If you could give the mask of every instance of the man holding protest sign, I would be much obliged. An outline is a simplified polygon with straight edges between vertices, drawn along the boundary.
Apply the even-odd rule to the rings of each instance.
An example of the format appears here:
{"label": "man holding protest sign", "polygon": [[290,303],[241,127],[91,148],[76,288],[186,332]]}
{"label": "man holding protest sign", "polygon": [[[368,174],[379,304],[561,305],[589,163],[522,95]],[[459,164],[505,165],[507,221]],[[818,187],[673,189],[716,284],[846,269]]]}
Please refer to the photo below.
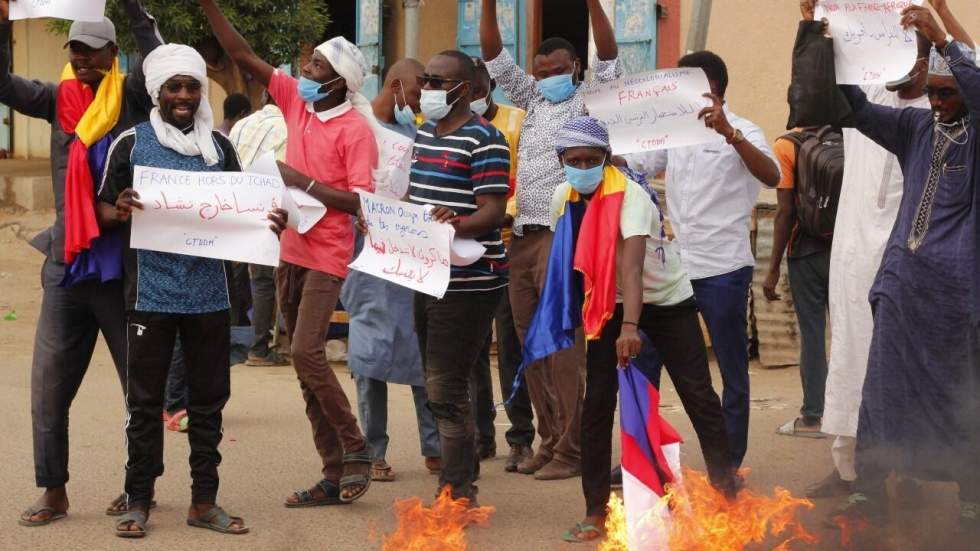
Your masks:
{"label": "man holding protest sign", "polygon": [[[19,519],[23,526],[41,526],[64,517],[69,506],[65,485],[68,480],[68,411],[88,367],[100,331],[106,340],[124,392],[126,387],[126,334],[122,287],[121,242],[118,234],[99,232],[95,215],[94,181],[100,176],[110,141],[134,124],[147,120],[152,105],[146,93],[141,69],[126,77],[119,71],[117,42],[114,23],[104,18],[97,22],[74,22],[68,34],[69,59],[59,83],[44,83],[10,74],[10,0],[0,0],[0,102],[27,116],[43,119],[51,124],[51,162],[56,210],[54,225],[36,235],[31,244],[47,257],[41,272],[43,291],[42,305],[35,338],[31,394],[36,484],[46,491]],[[135,0],[123,1],[140,54],[145,55],[162,43],[153,20]],[[107,514],[121,514],[127,508],[123,494],[110,505]]]}
{"label": "man holding protest sign", "polygon": [[841,506],[846,521],[876,520],[888,515],[886,480],[892,472],[933,480],[953,480],[959,484],[959,524],[974,531],[980,528],[980,479],[976,466],[980,445],[980,367],[978,363],[980,304],[980,256],[977,245],[980,204],[978,168],[980,161],[980,74],[974,50],[943,30],[927,7],[909,6],[901,12],[901,26],[918,30],[933,44],[925,90],[932,110],[874,105],[857,86],[841,86],[854,112],[856,129],[896,156],[905,178],[903,198],[869,297],[874,324],[857,428],[856,471],[853,492]]}
{"label": "man holding protest sign", "polygon": [[493,317],[507,286],[507,258],[499,230],[504,218],[509,176],[509,152],[504,136],[487,121],[471,112],[471,91],[476,68],[472,58],[459,51],[445,51],[431,59],[419,81],[423,84],[421,99],[422,114],[429,120],[419,129],[414,149],[409,194],[410,202],[433,205],[431,217],[440,222],[453,224],[456,238],[474,239],[486,248],[483,256],[468,266],[451,266],[448,290],[441,299],[416,291],[415,298],[415,321],[424,365],[429,406],[436,418],[440,433],[443,465],[439,483],[450,486],[454,498],[476,499],[477,489],[474,483],[478,469],[478,459],[475,455],[472,399],[468,391],[470,375],[490,333]]}
{"label": "man holding protest sign", "polygon": [[315,445],[322,461],[322,480],[307,490],[296,491],[285,500],[285,506],[292,508],[350,503],[362,497],[369,489],[371,458],[366,441],[351,410],[350,403],[326,358],[323,342],[353,254],[354,238],[350,215],[357,212],[361,203],[356,191],[374,191],[373,172],[378,161],[378,147],[373,129],[379,128],[368,101],[359,93],[367,76],[368,65],[357,46],[338,36],[316,47],[299,80],[281,72],[256,56],[244,38],[231,26],[214,0],[199,0],[221,46],[238,66],[266,88],[284,113],[288,131],[287,163],[279,163],[285,185],[300,188],[328,207],[325,215],[303,235],[290,228],[283,233],[281,262],[276,274],[280,303],[291,344],[292,357],[313,429]]}
{"label": "man holding protest sign", "polygon": [[[862,389],[867,367],[873,328],[872,312],[868,302],[868,296],[876,275],[902,199],[904,178],[896,157],[857,130],[846,127],[843,131],[845,148],[844,171],[830,262],[829,308],[832,328],[822,432],[835,437],[831,451],[835,467],[826,477],[806,488],[806,497],[819,498],[846,495],[857,476],[855,468],[855,448]],[[906,77],[888,84],[865,85],[861,87],[872,103],[895,108],[913,107],[927,110],[929,103],[923,89],[926,85],[931,44],[922,34],[917,33],[918,54]],[[928,0],[945,26],[958,41],[968,45],[974,43],[943,0]],[[801,4],[802,18],[807,21],[813,21],[816,0],[804,0]]]}
{"label": "man holding protest sign", "polygon": [[724,98],[728,83],[727,67],[722,59],[712,52],[704,51],[686,55],[679,60],[678,66],[701,68],[707,76],[711,91],[707,96],[713,104],[698,113],[705,125],[724,137],[726,141],[627,155],[631,167],[652,176],[667,170],[667,192],[672,220],[684,265],[691,279],[699,309],[706,323],[724,383],[723,406],[734,466],[740,466],[747,449],[749,421],[749,387],[747,321],[747,300],[755,261],[749,244],[750,218],[762,183],[772,188],[779,182],[780,172],[762,130],[751,122],[734,114],[727,106]]}
{"label": "man holding protest sign", "polygon": [[[512,280],[509,291],[518,335],[523,340],[543,289],[546,264],[553,235],[549,227],[549,204],[553,192],[563,181],[561,167],[553,150],[558,131],[565,122],[587,113],[580,89],[581,60],[571,43],[561,38],[551,38],[542,42],[534,58],[533,76],[524,72],[504,47],[497,21],[496,0],[483,0],[480,27],[481,50],[491,76],[514,104],[527,111],[518,152],[519,162],[516,186],[518,214],[513,225],[514,236],[511,247]],[[576,476],[580,473],[580,428],[585,372],[584,339],[579,334],[576,345],[530,367],[525,374],[529,395],[537,415],[541,442],[536,454],[519,465],[517,471],[543,479],[561,479]],[[598,59],[592,68],[594,82],[612,81],[622,75],[614,29],[598,0],[587,0]]]}
{"label": "man holding protest sign", "polygon": [[[125,288],[127,315],[128,419],[126,429],[129,457],[126,469],[126,488],[129,510],[116,524],[116,536],[144,537],[156,478],[163,474],[163,427],[159,421],[163,408],[164,389],[175,341],[179,336],[185,356],[187,371],[192,502],[187,521],[190,525],[238,535],[249,531],[241,518],[230,516],[215,504],[218,487],[219,444],[222,437],[222,410],[230,395],[230,369],[227,361],[230,335],[228,287],[222,260],[127,248],[125,252]],[[158,47],[145,59],[146,88],[155,105],[149,120],[122,134],[111,146],[99,196],[98,214],[101,227],[128,226],[134,209],[144,209],[134,186],[134,170],[139,167],[197,172],[240,172],[240,159],[228,139],[213,129],[213,118],[207,99],[208,84],[206,63],[194,49],[183,45],[172,44]],[[285,225],[285,212],[276,208],[268,216],[277,235]],[[134,236],[130,225],[125,231],[131,241]]]}
{"label": "man holding protest sign", "polygon": [[[393,481],[396,474],[386,460],[388,442],[388,383],[411,385],[422,455],[429,472],[438,472],[440,465],[439,435],[434,417],[427,407],[422,364],[413,318],[414,293],[411,289],[354,269],[348,276],[341,290],[341,301],[349,314],[348,363],[357,388],[359,418],[370,446],[372,459],[371,476],[374,481]],[[397,61],[388,71],[382,91],[372,102],[373,113],[382,127],[414,140],[417,128],[415,124],[421,90],[418,80],[425,68],[415,58]],[[355,255],[364,247],[365,236],[358,234]]]}

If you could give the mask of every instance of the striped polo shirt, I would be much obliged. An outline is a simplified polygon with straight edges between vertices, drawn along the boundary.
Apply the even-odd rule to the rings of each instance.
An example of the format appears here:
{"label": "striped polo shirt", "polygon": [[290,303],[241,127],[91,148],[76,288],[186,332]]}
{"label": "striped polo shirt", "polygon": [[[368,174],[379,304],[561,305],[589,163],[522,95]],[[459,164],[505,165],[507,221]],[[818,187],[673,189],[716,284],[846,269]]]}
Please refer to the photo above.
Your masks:
{"label": "striped polo shirt", "polygon": [[[410,178],[409,199],[414,203],[449,207],[461,215],[467,216],[477,211],[476,196],[486,194],[508,195],[509,187],[510,159],[508,145],[502,133],[481,117],[475,115],[472,119],[454,132],[437,137],[434,122],[428,121],[419,128],[414,146]],[[452,267],[449,291],[485,291],[507,286],[508,270],[506,253],[499,228],[476,239],[487,248],[485,255],[471,266]]]}

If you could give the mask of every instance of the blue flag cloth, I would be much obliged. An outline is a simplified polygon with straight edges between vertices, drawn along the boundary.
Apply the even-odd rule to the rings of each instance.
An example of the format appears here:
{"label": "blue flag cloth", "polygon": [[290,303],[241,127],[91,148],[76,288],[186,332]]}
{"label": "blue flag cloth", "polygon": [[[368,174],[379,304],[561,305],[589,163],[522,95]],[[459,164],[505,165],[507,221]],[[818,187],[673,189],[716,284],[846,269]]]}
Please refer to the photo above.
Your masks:
{"label": "blue flag cloth", "polygon": [[581,201],[568,203],[564,212],[557,223],[548,262],[545,281],[540,300],[530,323],[524,341],[522,362],[518,368],[510,397],[505,402],[510,403],[522,383],[525,369],[535,362],[573,345],[575,340],[575,330],[582,325],[582,295],[580,275],[572,269],[578,230],[585,212],[585,203]]}

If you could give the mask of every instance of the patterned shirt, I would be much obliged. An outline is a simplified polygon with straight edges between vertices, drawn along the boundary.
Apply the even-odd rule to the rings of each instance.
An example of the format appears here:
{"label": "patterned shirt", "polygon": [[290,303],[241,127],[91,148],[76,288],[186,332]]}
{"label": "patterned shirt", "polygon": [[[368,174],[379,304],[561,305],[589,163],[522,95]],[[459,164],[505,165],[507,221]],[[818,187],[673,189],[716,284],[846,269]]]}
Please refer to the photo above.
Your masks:
{"label": "patterned shirt", "polygon": [[[448,134],[437,136],[434,122],[426,122],[418,131],[414,147],[410,177],[409,200],[415,203],[449,207],[461,215],[469,216],[478,210],[477,196],[487,194],[506,195],[509,190],[509,150],[503,134],[482,117],[474,115],[464,126]],[[448,291],[487,291],[507,286],[507,259],[499,228],[489,233],[475,239],[487,248],[483,257],[473,264],[466,266],[452,266]]]}
{"label": "patterned shirt", "polygon": [[[550,221],[550,204],[554,191],[565,179],[554,146],[559,129],[568,121],[575,117],[586,115],[587,111],[582,95],[578,93],[562,103],[551,103],[539,93],[535,79],[518,66],[508,51],[504,48],[500,55],[486,63],[490,75],[504,91],[510,101],[527,112],[523,125],[518,150],[517,197],[518,214],[514,223],[514,234],[523,235],[522,227],[528,224],[548,226]],[[594,61],[591,83],[612,81],[622,76],[623,72],[619,59],[605,61],[599,60]]]}
{"label": "patterned shirt", "polygon": [[269,104],[235,124],[231,130],[229,137],[239,154],[243,167],[250,167],[256,158],[269,151],[274,151],[278,161],[286,161],[287,127],[282,113],[278,106]]}
{"label": "patterned shirt", "polygon": [[[215,259],[129,248],[130,223],[125,226],[126,244],[124,251],[124,285],[127,309],[132,311],[180,314],[197,314],[221,311],[229,308],[228,290],[223,261]],[[234,148],[228,139],[216,131],[211,132],[219,154],[219,163],[206,167],[202,157],[183,155],[160,144],[149,122],[138,125],[120,135],[110,147],[102,182],[98,194],[100,200],[113,205],[122,191],[132,186],[134,166],[142,166],[189,171],[216,171],[237,172],[241,170],[241,164]]]}

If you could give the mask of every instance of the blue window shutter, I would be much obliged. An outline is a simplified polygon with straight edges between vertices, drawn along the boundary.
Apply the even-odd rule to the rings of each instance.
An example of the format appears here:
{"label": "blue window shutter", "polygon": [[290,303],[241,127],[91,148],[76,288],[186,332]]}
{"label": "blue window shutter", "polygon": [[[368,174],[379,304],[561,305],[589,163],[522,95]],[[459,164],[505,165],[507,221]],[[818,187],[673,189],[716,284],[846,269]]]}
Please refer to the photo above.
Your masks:
{"label": "blue window shutter", "polygon": [[656,69],[657,53],[657,0],[616,0],[615,15],[615,34],[619,49],[619,57],[623,64],[626,74],[637,73]]}
{"label": "blue window shutter", "polygon": [[382,11],[381,0],[357,0],[356,25],[357,46],[361,49],[368,63],[370,72],[361,93],[369,99],[373,99],[378,93],[381,85],[380,78],[381,68],[383,64],[382,45]]}
{"label": "blue window shutter", "polygon": [[[524,29],[527,0],[498,0],[497,5],[498,22],[504,46],[511,54],[521,67],[525,67],[525,56],[527,44],[526,33]],[[474,57],[482,57],[479,38],[479,29],[481,10],[481,0],[459,0],[457,39],[457,48],[462,51]],[[494,96],[496,102],[502,104],[510,104],[498,88]]]}

